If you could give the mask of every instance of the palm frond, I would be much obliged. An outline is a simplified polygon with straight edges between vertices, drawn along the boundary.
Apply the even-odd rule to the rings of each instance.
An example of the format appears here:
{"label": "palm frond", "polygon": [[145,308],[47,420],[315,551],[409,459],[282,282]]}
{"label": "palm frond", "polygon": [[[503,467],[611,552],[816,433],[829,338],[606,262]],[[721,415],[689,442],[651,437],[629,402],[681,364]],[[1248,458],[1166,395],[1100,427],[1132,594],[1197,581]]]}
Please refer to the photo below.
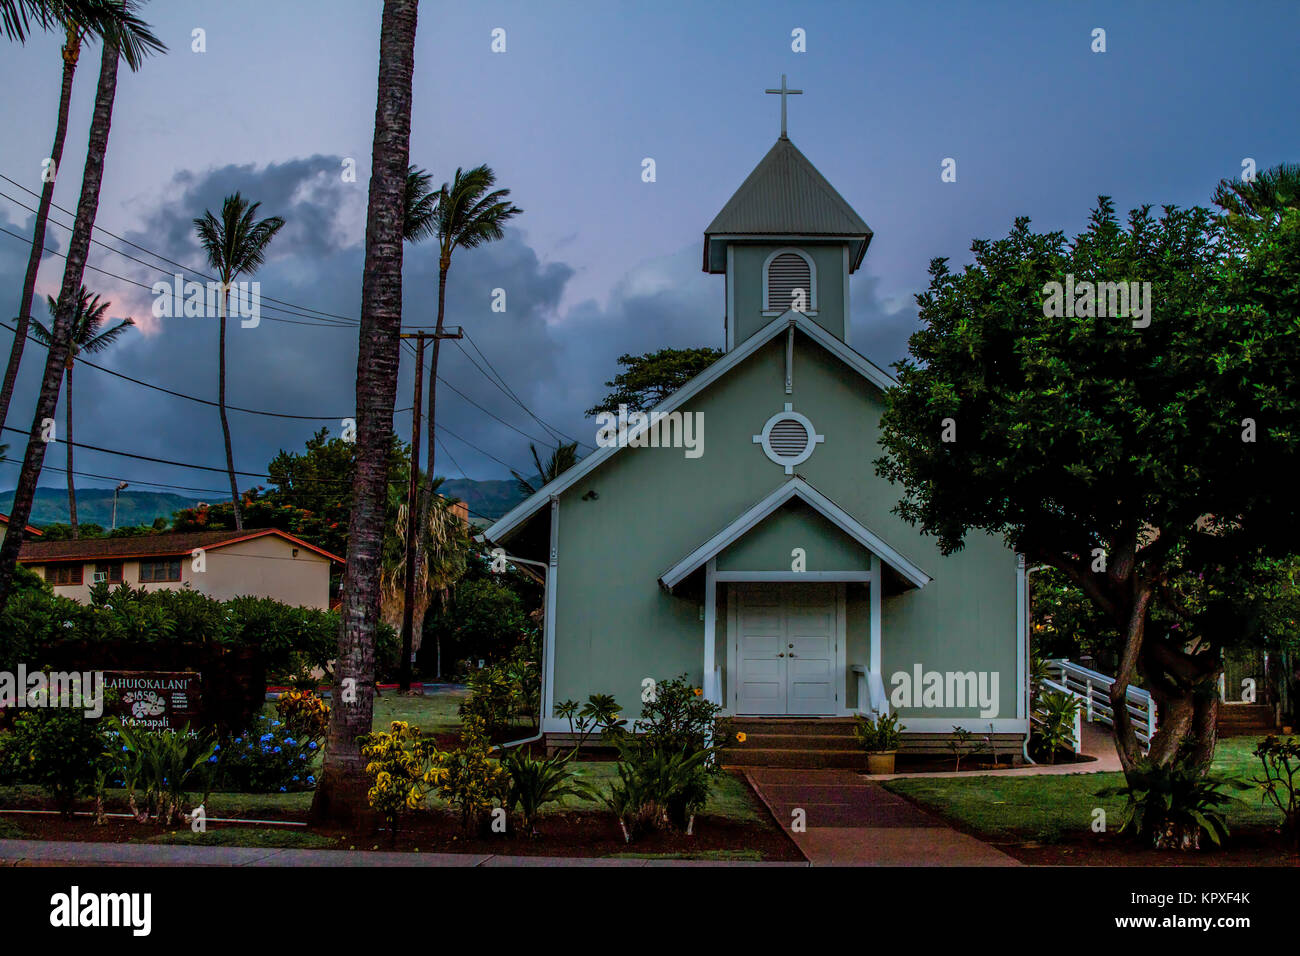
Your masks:
{"label": "palm frond", "polygon": [[0,0],[0,23],[7,38],[23,44],[33,30],[65,29],[70,26],[101,38],[114,38],[122,57],[134,72],[149,54],[167,52],[167,47],[136,12],[140,5],[139,0]]}

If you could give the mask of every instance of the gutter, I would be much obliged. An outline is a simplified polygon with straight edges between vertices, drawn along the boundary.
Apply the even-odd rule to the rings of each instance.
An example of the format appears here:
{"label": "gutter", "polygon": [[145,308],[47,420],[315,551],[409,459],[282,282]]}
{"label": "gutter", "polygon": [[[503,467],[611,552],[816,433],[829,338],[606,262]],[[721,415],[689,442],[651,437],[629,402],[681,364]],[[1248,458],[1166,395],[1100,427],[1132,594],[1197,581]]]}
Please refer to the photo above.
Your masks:
{"label": "gutter", "polygon": [[1028,695],[1026,716],[1028,728],[1022,747],[1022,754],[1027,763],[1031,765],[1037,765],[1030,757],[1028,751],[1032,730],[1032,692],[1028,686],[1032,679],[1032,604],[1031,599],[1030,576],[1034,571],[1047,570],[1052,566],[1044,564],[1025,568],[1025,615],[1026,625],[1025,648],[1025,657],[1027,672],[1026,691]]}

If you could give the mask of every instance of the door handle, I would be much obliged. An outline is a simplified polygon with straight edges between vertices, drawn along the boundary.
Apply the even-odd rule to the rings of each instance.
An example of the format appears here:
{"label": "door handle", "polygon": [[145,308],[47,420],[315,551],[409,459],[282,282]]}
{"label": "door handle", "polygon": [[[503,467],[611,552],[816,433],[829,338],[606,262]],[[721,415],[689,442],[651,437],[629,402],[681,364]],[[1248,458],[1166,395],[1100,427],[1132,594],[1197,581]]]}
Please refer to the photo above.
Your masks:
{"label": "door handle", "polygon": [[785,656],[784,653],[780,653],[776,656],[778,656],[778,658],[782,658]]}

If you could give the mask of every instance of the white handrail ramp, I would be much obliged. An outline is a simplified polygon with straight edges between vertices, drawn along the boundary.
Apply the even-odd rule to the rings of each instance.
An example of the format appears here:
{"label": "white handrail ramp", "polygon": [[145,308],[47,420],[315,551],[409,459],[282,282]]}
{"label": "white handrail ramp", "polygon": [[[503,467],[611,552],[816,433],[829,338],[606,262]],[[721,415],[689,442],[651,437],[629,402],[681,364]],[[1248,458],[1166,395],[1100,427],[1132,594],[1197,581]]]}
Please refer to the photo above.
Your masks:
{"label": "white handrail ramp", "polygon": [[[1114,713],[1110,698],[1110,690],[1115,680],[1111,677],[1065,659],[1054,659],[1047,662],[1049,667],[1058,677],[1054,683],[1083,698],[1086,720],[1114,727]],[[1144,748],[1149,748],[1151,739],[1157,730],[1157,707],[1149,692],[1131,686],[1126,689],[1126,706],[1138,740]]]}

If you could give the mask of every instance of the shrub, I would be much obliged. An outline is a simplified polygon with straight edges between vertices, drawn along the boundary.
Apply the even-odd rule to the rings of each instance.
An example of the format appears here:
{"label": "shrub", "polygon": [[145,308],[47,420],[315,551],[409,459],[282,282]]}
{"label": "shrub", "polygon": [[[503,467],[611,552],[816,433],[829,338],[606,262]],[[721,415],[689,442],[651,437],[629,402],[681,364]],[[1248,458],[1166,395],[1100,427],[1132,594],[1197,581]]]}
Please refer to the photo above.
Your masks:
{"label": "shrub", "polygon": [[467,831],[485,830],[489,811],[504,802],[508,795],[509,777],[497,762],[490,758],[490,747],[483,720],[479,716],[469,715],[461,721],[461,749],[443,753],[440,765],[443,772],[439,775],[439,794],[460,813],[462,826]]}
{"label": "shrub", "polygon": [[1231,805],[1244,803],[1240,799],[1223,792],[1224,788],[1249,789],[1248,785],[1229,778],[1206,774],[1189,758],[1181,758],[1167,764],[1157,764],[1149,758],[1145,758],[1128,772],[1126,785],[1102,789],[1096,796],[1126,796],[1125,817],[1118,832],[1131,832],[1139,839],[1158,849],[1200,849],[1201,833],[1206,833],[1217,847],[1229,836],[1224,812]]}
{"label": "shrub", "polygon": [[99,721],[87,717],[79,697],[72,697],[69,706],[22,708],[15,719],[12,731],[2,738],[3,751],[0,761],[10,768],[6,776],[41,787],[51,798],[61,814],[70,815],[77,799],[94,793],[97,779],[110,764],[109,739]]}
{"label": "shrub", "polygon": [[441,765],[441,758],[431,738],[422,737],[418,728],[401,721],[393,721],[388,731],[373,732],[358,738],[363,758],[367,761],[365,771],[371,778],[372,784],[367,793],[369,805],[383,818],[389,828],[390,838],[395,839],[399,819],[403,813],[416,810],[423,804],[429,788],[442,780],[446,774]]}
{"label": "shrub", "polygon": [[311,690],[290,690],[281,695],[276,704],[277,714],[291,735],[299,740],[322,742],[327,734],[330,711],[329,705],[320,697]]}
{"label": "shrub", "polygon": [[684,749],[692,753],[707,749],[711,739],[725,737],[726,733],[719,720],[722,708],[705,698],[701,689],[693,687],[684,674],[677,678],[657,682],[649,700],[644,703],[638,729],[642,731],[642,739],[661,751],[675,753]]}
{"label": "shrub", "polygon": [[293,792],[313,789],[316,783],[314,761],[321,752],[320,745],[316,740],[296,737],[283,722],[258,715],[249,731],[236,735],[229,735],[219,744],[218,783],[221,789],[248,792]]}
{"label": "shrub", "polygon": [[1260,759],[1264,776],[1255,780],[1263,789],[1265,800],[1274,804],[1284,814],[1283,831],[1296,845],[1300,845],[1300,779],[1300,745],[1294,737],[1289,737],[1284,741],[1271,734],[1258,743],[1253,755]]}
{"label": "shrub", "polygon": [[859,713],[855,719],[854,734],[860,744],[867,753],[887,752],[896,750],[901,742],[901,732],[903,728],[895,714],[881,715],[870,717]]}
{"label": "shrub", "polygon": [[[165,826],[171,826],[179,814],[183,814],[188,792],[192,790],[201,791],[200,805],[206,802],[215,778],[219,747],[213,735],[192,733],[187,726],[181,730],[143,731],[114,719],[109,722],[114,742],[120,742],[120,748],[115,755],[116,771],[128,791],[128,802],[138,821],[146,822],[151,818]],[[144,788],[144,809],[138,808],[135,793],[142,784]]]}
{"label": "shrub", "polygon": [[983,741],[974,742],[974,733],[959,726],[953,726],[953,735],[946,745],[955,756],[955,772],[959,772],[961,759],[965,756],[973,756],[985,752],[989,749],[987,744]]}
{"label": "shrub", "polygon": [[513,812],[518,807],[521,829],[533,836],[537,835],[536,820],[542,807],[568,796],[578,796],[590,799],[593,794],[586,786],[574,781],[572,772],[567,765],[576,752],[576,748],[563,755],[557,755],[543,759],[532,758],[520,749],[509,752],[501,759],[501,766],[509,778],[506,807]]}
{"label": "shrub", "polygon": [[676,826],[691,834],[695,814],[702,810],[708,798],[710,775],[708,764],[713,749],[691,752],[685,748],[675,753],[635,744],[627,738],[619,738],[618,780],[602,799],[618,819],[625,841],[630,843],[648,830]]}
{"label": "shrub", "polygon": [[521,641],[506,659],[471,672],[467,679],[472,696],[460,706],[461,716],[470,715],[482,718],[489,736],[501,733],[515,720],[521,717],[535,718],[539,710],[540,684],[536,642]]}
{"label": "shrub", "polygon": [[1032,739],[1044,750],[1047,764],[1054,764],[1059,750],[1072,749],[1075,719],[1080,707],[1080,700],[1074,694],[1046,689],[1038,695],[1035,715],[1037,719],[1031,722]]}

